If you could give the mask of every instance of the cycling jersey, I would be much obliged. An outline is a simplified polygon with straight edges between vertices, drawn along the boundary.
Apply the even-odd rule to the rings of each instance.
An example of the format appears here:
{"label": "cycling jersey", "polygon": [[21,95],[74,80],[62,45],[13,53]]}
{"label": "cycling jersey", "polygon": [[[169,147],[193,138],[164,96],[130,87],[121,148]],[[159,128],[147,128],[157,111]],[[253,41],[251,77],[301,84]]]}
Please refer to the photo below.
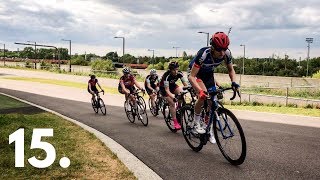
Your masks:
{"label": "cycling jersey", "polygon": [[232,59],[231,52],[229,49],[226,51],[225,50],[225,55],[224,57],[220,59],[216,58],[212,58],[211,52],[211,48],[209,47],[204,47],[199,50],[197,54],[189,64],[189,68],[191,69],[193,65],[198,68],[199,68],[199,70],[198,74],[214,73],[214,68],[218,66],[224,61],[228,64],[232,63]]}
{"label": "cycling jersey", "polygon": [[134,84],[135,78],[136,77],[131,74],[130,73],[127,77],[123,75],[120,79],[120,81],[118,87],[118,92],[122,94],[124,94],[122,90],[122,88],[120,84],[122,81],[125,87],[126,88],[130,91],[131,95],[135,90]]}
{"label": "cycling jersey", "polygon": [[134,86],[135,78],[136,77],[131,74],[129,74],[128,77],[127,77],[123,75],[120,79],[119,85],[120,87],[120,83],[123,82],[123,83],[126,88]]}
{"label": "cycling jersey", "polygon": [[150,90],[147,85],[147,84],[151,84],[149,85],[154,89],[156,89],[159,84],[160,81],[158,75],[153,76],[149,75],[146,77],[146,79],[144,85],[146,90],[149,95],[153,93],[151,88]]}
{"label": "cycling jersey", "polygon": [[174,93],[175,89],[179,87],[180,86],[176,85],[176,81],[179,79],[181,79],[182,82],[187,82],[187,81],[184,77],[182,72],[180,71],[178,71],[178,72],[175,76],[171,74],[170,70],[166,71],[168,72],[165,72],[161,79],[160,84],[160,91],[163,96],[165,96],[168,94],[165,92],[165,88],[168,87],[171,93]]}
{"label": "cycling jersey", "polygon": [[152,86],[158,86],[158,84],[160,81],[158,75],[153,76],[149,75],[146,77],[145,83],[145,87],[148,83]]}
{"label": "cycling jersey", "polygon": [[99,91],[98,90],[96,86],[96,85],[98,82],[98,80],[96,79],[90,79],[88,82],[88,87],[87,88],[88,92],[90,92],[89,85],[90,83],[91,87],[91,90],[95,92]]}
{"label": "cycling jersey", "polygon": [[213,58],[211,52],[211,47],[204,47],[199,50],[197,54],[189,64],[189,69],[191,69],[193,65],[194,66],[199,69],[199,70],[196,77],[197,77],[197,81],[203,81],[206,87],[210,87],[215,85],[213,76],[215,67],[219,66],[223,61],[225,61],[227,65],[228,64],[232,63],[232,59],[231,52],[229,49],[225,51],[225,55],[222,59],[217,58]]}

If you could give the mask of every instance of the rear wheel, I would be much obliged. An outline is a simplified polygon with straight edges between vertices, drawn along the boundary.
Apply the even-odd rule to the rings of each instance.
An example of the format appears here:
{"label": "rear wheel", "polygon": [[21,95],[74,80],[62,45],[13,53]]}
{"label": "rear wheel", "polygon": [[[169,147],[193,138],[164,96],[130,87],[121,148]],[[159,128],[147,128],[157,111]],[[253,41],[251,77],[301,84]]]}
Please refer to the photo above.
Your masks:
{"label": "rear wheel", "polygon": [[239,165],[243,163],[245,159],[246,155],[246,141],[244,133],[240,124],[238,120],[234,114],[230,111],[224,108],[220,108],[217,110],[218,118],[219,120],[215,120],[216,128],[214,128],[214,135],[218,146],[220,150],[223,155],[231,164],[235,165]]}
{"label": "rear wheel", "polygon": [[182,131],[184,138],[191,149],[197,152],[199,151],[203,148],[203,144],[201,140],[201,135],[200,135],[193,130],[194,120],[194,110],[192,106],[188,105],[185,106],[181,108],[181,123]]}

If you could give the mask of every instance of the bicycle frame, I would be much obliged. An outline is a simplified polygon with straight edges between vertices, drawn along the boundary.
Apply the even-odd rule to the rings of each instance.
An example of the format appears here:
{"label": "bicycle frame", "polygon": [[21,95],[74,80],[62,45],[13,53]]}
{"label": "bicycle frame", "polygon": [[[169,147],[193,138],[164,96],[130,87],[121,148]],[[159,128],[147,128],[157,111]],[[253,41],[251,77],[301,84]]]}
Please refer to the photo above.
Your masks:
{"label": "bicycle frame", "polygon": [[[215,100],[213,100],[213,104],[210,110],[210,119],[208,125],[206,129],[206,132],[209,133],[210,129],[210,128],[214,128],[216,127],[211,127],[211,123],[212,125],[215,119],[218,125],[220,130],[223,137],[223,139],[227,139],[227,138],[235,136],[234,135],[234,134],[231,129],[229,123],[225,120],[224,119],[225,123],[225,125],[226,126],[222,127],[221,120],[220,121],[219,117],[217,113],[217,109],[219,108],[217,105],[217,101]],[[225,127],[227,127],[230,133],[230,134],[227,135],[223,129],[225,129]]]}
{"label": "bicycle frame", "polygon": [[[224,118],[225,124],[224,128],[223,126],[222,128],[221,120],[219,118],[217,111],[219,107],[218,104],[218,100],[213,97],[215,96],[210,96],[210,100],[212,103],[209,114],[210,114],[209,118],[209,122],[206,128],[206,133],[208,134],[210,131],[211,125],[213,124],[214,120],[216,121],[218,125],[220,130],[223,137],[223,139],[227,139],[227,138],[235,136],[231,129],[229,124]],[[224,131],[223,129],[225,129],[227,127],[230,133],[230,134],[227,135]],[[217,128],[213,126],[212,128]]]}

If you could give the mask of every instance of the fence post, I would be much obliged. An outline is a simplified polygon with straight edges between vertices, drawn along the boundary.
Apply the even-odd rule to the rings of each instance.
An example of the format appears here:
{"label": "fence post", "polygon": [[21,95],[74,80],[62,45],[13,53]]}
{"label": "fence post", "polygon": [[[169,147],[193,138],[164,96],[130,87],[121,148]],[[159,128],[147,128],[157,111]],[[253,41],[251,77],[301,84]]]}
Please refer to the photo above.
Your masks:
{"label": "fence post", "polygon": [[286,107],[288,104],[288,97],[289,87],[286,87]]}

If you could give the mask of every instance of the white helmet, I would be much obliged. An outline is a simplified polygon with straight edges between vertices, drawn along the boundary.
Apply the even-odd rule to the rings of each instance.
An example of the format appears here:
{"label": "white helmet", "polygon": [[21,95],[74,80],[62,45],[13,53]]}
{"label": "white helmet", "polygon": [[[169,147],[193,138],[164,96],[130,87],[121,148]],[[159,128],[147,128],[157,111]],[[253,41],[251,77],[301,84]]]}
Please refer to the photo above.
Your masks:
{"label": "white helmet", "polygon": [[130,72],[130,68],[128,67],[124,67],[126,68],[123,68],[122,72],[125,74],[129,74]]}
{"label": "white helmet", "polygon": [[150,75],[155,75],[156,74],[156,70],[155,69],[151,69],[150,71]]}

